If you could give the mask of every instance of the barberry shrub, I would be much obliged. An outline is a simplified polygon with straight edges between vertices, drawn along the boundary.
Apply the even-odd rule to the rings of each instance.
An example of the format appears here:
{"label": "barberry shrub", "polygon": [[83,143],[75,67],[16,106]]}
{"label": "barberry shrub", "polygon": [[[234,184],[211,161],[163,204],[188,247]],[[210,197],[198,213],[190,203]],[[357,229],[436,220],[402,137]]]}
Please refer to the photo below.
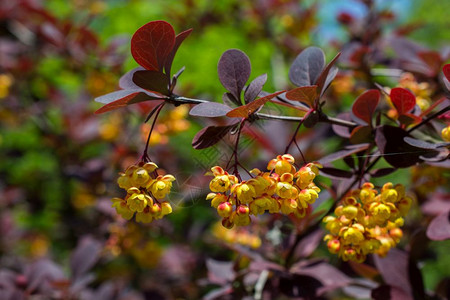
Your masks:
{"label": "barberry shrub", "polygon": [[[96,98],[98,102],[106,104],[95,113],[103,113],[137,103],[157,101],[144,123],[153,119],[143,154],[138,162],[119,175],[118,185],[126,191],[125,198],[112,198],[113,206],[124,219],[147,223],[171,213],[172,207],[168,201],[162,201],[170,192],[175,177],[171,175],[159,175],[148,153],[152,133],[162,108],[173,111],[180,106],[188,106],[192,117],[209,119],[209,124],[197,133],[192,142],[193,149],[206,149],[225,139],[231,141],[231,153],[223,165],[211,165],[207,176],[213,176],[209,184],[210,193],[205,196],[222,220],[222,228],[215,226],[214,235],[228,243],[235,243],[255,249],[263,246],[264,242],[250,231],[257,224],[268,225],[268,214],[279,220],[290,219],[294,225],[294,238],[278,263],[292,269],[288,271],[277,270],[281,282],[289,274],[311,276],[307,271],[300,272],[297,253],[299,245],[314,232],[319,232],[329,251],[345,261],[362,264],[371,253],[384,258],[401,241],[403,234],[401,229],[415,200],[408,195],[408,188],[395,182],[386,182],[380,187],[371,182],[374,177],[378,180],[399,169],[428,164],[445,168],[449,165],[449,101],[446,97],[449,92],[449,65],[443,66],[445,58],[431,62],[427,54],[417,53],[427,65],[428,75],[440,80],[441,85],[431,86],[417,82],[411,73],[403,73],[396,87],[390,88],[376,82],[370,73],[370,49],[362,48],[352,53],[351,62],[366,71],[372,87],[362,92],[353,102],[350,112],[334,116],[327,110],[326,92],[335,79],[342,83],[342,77],[337,78],[340,53],[327,63],[324,53],[319,47],[309,47],[300,52],[289,69],[289,78],[294,87],[281,91],[263,91],[268,75],[263,74],[250,81],[251,65],[249,57],[237,48],[223,53],[218,63],[218,77],[225,90],[222,103],[187,97],[176,93],[176,85],[184,68],[172,75],[171,68],[177,50],[192,30],[187,30],[176,35],[171,25],[163,21],[152,21],[138,29],[131,40],[131,54],[140,66],[124,75],[120,81],[121,90]],[[268,162],[266,170],[252,169],[241,158],[239,144],[242,135],[264,120],[297,123],[284,151]],[[312,130],[320,123],[332,124],[332,135],[344,141],[342,148],[313,162],[301,150],[302,139],[298,137],[301,128]],[[313,206],[324,188],[332,199],[329,206],[320,210]],[[436,232],[438,224],[426,231],[430,239],[449,239],[449,233]],[[385,262],[373,256],[380,272],[384,272]],[[342,159],[348,168],[337,168],[333,163]],[[364,273],[372,267],[358,267],[353,263],[354,270]],[[276,114],[267,110],[268,104],[280,108]],[[327,234],[317,231],[321,224],[325,227]],[[440,224],[449,228],[448,221],[439,219]]]}

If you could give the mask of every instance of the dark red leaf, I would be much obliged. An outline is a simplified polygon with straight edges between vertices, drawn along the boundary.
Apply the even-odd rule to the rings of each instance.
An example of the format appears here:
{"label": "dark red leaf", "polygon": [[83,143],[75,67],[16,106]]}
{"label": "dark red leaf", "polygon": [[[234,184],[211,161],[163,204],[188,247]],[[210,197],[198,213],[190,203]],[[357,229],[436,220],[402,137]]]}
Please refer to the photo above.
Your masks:
{"label": "dark red leaf", "polygon": [[232,109],[226,105],[214,102],[204,102],[206,103],[202,103],[195,106],[190,110],[189,114],[193,116],[208,117],[219,117],[224,116]]}
{"label": "dark red leaf", "polygon": [[401,168],[412,166],[422,160],[418,157],[423,154],[427,151],[410,145],[405,142],[404,138],[408,136],[407,132],[401,128],[387,125],[384,125],[377,128],[375,134],[375,141],[381,153],[386,161],[394,167]]}
{"label": "dark red leaf", "polygon": [[284,91],[280,91],[260,98],[251,102],[247,104],[236,108],[230,111],[226,114],[229,117],[243,118],[247,118],[265,104],[266,102],[280,94],[286,92]]}
{"label": "dark red leaf", "polygon": [[317,85],[313,85],[311,86],[307,86],[296,88],[287,92],[286,94],[286,98],[293,101],[300,101],[305,103],[312,107],[314,106],[314,102],[317,96]]}
{"label": "dark red leaf", "polygon": [[219,61],[218,66],[218,71],[219,79],[222,84],[235,98],[239,100],[241,92],[249,78],[251,70],[251,66],[250,61],[247,55],[243,52],[234,48],[223,53]]}
{"label": "dark red leaf", "polygon": [[408,113],[413,109],[416,104],[416,100],[414,95],[409,91],[407,89],[396,87],[398,88],[393,88],[390,93],[390,97],[393,104],[399,113],[399,114],[403,114]]}
{"label": "dark red leaf", "polygon": [[340,57],[341,53],[338,53],[327,65],[323,70],[320,75],[316,82],[315,82],[318,87],[318,90],[320,93],[321,96],[325,91],[331,82],[335,77],[336,76],[338,71],[337,67],[333,67],[339,57]]}
{"label": "dark red leaf", "polygon": [[143,70],[141,71],[136,71],[133,75],[132,79],[135,84],[141,88],[145,89],[145,90],[157,92],[167,96],[169,90],[168,89],[169,81],[168,77],[164,74],[158,71]]}
{"label": "dark red leaf", "polygon": [[189,36],[193,29],[189,29],[187,30],[182,32],[177,35],[176,34],[174,46],[168,55],[165,62],[164,67],[165,72],[168,76],[170,79],[171,68],[175,55],[179,47],[184,40]]}
{"label": "dark red leaf", "polygon": [[237,123],[231,125],[225,126],[209,126],[204,128],[197,133],[192,142],[193,147],[196,149],[204,149],[214,145],[220,141],[227,133],[235,127]]}
{"label": "dark red leaf", "polygon": [[447,80],[450,81],[450,64],[446,64],[445,66],[444,64],[443,71],[443,72]]}
{"label": "dark red leaf", "polygon": [[347,178],[351,178],[353,175],[353,173],[349,171],[344,170],[330,167],[324,167],[320,169],[321,174],[323,173],[327,175],[327,177],[336,178],[336,179]]}
{"label": "dark red leaf", "polygon": [[131,53],[136,62],[147,70],[163,71],[163,67],[169,54],[171,53],[175,43],[175,33],[173,27],[168,23],[164,21],[152,21],[139,28],[134,34],[131,40]]}
{"label": "dark red leaf", "polygon": [[380,96],[380,91],[373,89],[366,91],[357,98],[353,104],[352,108],[352,112],[353,112],[355,116],[364,121],[368,124],[371,125],[372,116],[378,104]]}
{"label": "dark red leaf", "polygon": [[441,214],[433,219],[429,225],[426,232],[428,238],[432,240],[436,240],[440,241],[443,240],[450,239],[450,211]]}
{"label": "dark red leaf", "polygon": [[307,112],[307,113],[304,117],[303,125],[307,128],[311,128],[315,126],[319,121],[319,114],[317,111],[313,110],[309,112]]}
{"label": "dark red leaf", "polygon": [[440,70],[440,68],[443,62],[441,56],[438,52],[434,51],[422,51],[418,53],[418,55],[422,61],[426,63],[432,72],[433,75],[437,74]]}
{"label": "dark red leaf", "polygon": [[267,80],[267,74],[263,74],[255,78],[249,85],[245,91],[244,96],[245,103],[249,103],[258,97],[258,96],[262,90],[263,87]]}
{"label": "dark red leaf", "polygon": [[95,112],[95,114],[99,114],[103,113],[123,107],[128,105],[145,101],[156,100],[161,100],[163,99],[155,96],[151,96],[145,93],[140,91],[130,90],[120,90],[100,97],[96,99],[97,102],[108,103],[102,107]]}
{"label": "dark red leaf", "polygon": [[365,144],[355,145],[350,147],[346,147],[345,149],[335,152],[320,159],[319,162],[322,164],[326,164],[345,157],[356,153],[362,151],[367,150],[369,146],[368,142]]}
{"label": "dark red leaf", "polygon": [[353,144],[359,144],[371,142],[372,132],[372,128],[369,126],[358,126],[352,130],[350,138],[350,142]]}
{"label": "dark red leaf", "polygon": [[325,62],[325,56],[323,52],[320,48],[316,47],[308,47],[301,52],[296,58],[293,63],[289,71],[289,77],[292,83],[299,87],[304,86],[310,86],[316,84],[316,82],[324,68]]}

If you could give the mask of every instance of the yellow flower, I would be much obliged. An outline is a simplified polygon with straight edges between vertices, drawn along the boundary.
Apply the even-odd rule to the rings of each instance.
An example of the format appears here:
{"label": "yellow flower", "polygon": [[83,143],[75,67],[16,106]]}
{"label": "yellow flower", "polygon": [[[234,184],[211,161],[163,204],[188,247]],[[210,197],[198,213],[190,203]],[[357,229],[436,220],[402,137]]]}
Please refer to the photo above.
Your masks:
{"label": "yellow flower", "polygon": [[175,177],[171,175],[159,175],[156,179],[151,182],[147,188],[147,189],[151,191],[152,195],[157,199],[163,199],[169,193],[172,186],[172,183],[175,179]]}
{"label": "yellow flower", "polygon": [[287,173],[291,173],[295,172],[293,165],[295,161],[295,160],[292,155],[288,154],[283,154],[285,155],[278,155],[277,158],[271,160],[268,164],[267,169],[270,171],[274,170],[277,174],[281,176],[282,174]]}
{"label": "yellow flower", "polygon": [[128,197],[127,202],[128,205],[130,210],[134,212],[142,212],[147,205],[148,203],[151,207],[152,200],[148,195],[135,193]]}
{"label": "yellow flower", "polygon": [[442,129],[441,134],[444,141],[449,142],[450,142],[450,125]]}
{"label": "yellow flower", "polygon": [[118,198],[114,198],[111,200],[113,203],[112,207],[114,207],[115,208],[117,213],[123,217],[124,219],[129,220],[133,217],[134,213],[135,212],[129,209],[127,202],[123,199]]}
{"label": "yellow flower", "polygon": [[247,184],[245,181],[235,185],[231,188],[231,193],[235,194],[237,199],[243,203],[248,203],[253,200],[256,195],[255,189],[251,184]]}

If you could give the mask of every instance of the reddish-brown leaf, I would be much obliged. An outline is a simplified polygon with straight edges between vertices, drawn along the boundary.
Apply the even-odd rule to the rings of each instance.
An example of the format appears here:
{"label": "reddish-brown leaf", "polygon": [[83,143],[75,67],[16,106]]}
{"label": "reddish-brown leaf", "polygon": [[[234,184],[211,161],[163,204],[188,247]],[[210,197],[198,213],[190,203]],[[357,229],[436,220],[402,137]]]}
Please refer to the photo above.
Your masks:
{"label": "reddish-brown leaf", "polygon": [[99,114],[103,113],[123,107],[128,105],[145,101],[162,99],[161,98],[153,97],[146,94],[142,92],[134,92],[117,100],[111,102],[105,105],[96,111],[95,110],[95,114]]}
{"label": "reddish-brown leaf", "polygon": [[423,51],[418,53],[418,55],[428,66],[432,72],[432,74],[436,74],[438,73],[443,62],[441,57],[439,53],[435,51]]}
{"label": "reddish-brown leaf", "polygon": [[317,96],[317,85],[313,85],[311,86],[307,86],[296,88],[287,92],[286,94],[286,98],[293,101],[301,101],[307,103],[311,108],[314,104],[314,102]]}
{"label": "reddish-brown leaf", "polygon": [[450,64],[446,64],[445,66],[444,64],[443,71],[443,72],[447,80],[450,81]]}
{"label": "reddish-brown leaf", "polygon": [[184,40],[189,36],[193,29],[189,29],[187,30],[182,32],[177,35],[176,36],[174,45],[171,51],[168,55],[164,66],[166,74],[170,76],[171,67],[176,53],[179,47]]}
{"label": "reddish-brown leaf", "polygon": [[318,93],[319,91],[321,96],[325,91],[328,86],[337,74],[337,70],[335,66],[335,68],[336,72],[330,72],[332,69],[338,58],[340,57],[341,53],[338,53],[326,66],[321,73],[319,77],[316,82],[315,82],[318,87]]}
{"label": "reddish-brown leaf", "polygon": [[247,118],[256,111],[268,101],[273,98],[280,94],[286,92],[284,91],[280,91],[260,98],[243,106],[241,106],[232,110],[226,114],[228,117],[243,118]]}
{"label": "reddish-brown leaf", "polygon": [[352,110],[355,116],[364,121],[371,126],[371,121],[373,113],[374,113],[379,101],[380,95],[380,91],[373,89],[368,90],[359,96],[355,101],[352,107]]}
{"label": "reddish-brown leaf", "polygon": [[136,31],[131,40],[131,53],[136,62],[143,67],[148,70],[163,71],[163,67],[168,56],[171,52],[175,43],[175,33],[173,27],[168,23],[164,21],[152,21],[143,26]]}
{"label": "reddish-brown leaf", "polygon": [[411,92],[406,89],[397,87],[398,88],[393,88],[390,93],[390,97],[393,104],[399,113],[400,114],[404,114],[410,112],[414,107],[416,103],[416,101],[415,97]]}
{"label": "reddish-brown leaf", "polygon": [[371,142],[372,128],[369,126],[359,126],[357,127],[356,127],[352,130],[350,138],[350,142],[353,144],[358,144],[367,143]]}

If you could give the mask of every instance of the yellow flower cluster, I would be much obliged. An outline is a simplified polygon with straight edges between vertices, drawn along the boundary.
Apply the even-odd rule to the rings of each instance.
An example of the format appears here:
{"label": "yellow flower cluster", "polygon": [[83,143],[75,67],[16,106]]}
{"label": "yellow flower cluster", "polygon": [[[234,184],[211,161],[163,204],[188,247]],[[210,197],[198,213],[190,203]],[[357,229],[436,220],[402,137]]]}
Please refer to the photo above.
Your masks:
{"label": "yellow flower cluster", "polygon": [[112,199],[113,205],[116,209],[117,213],[121,215],[124,219],[130,220],[136,213],[136,221],[144,223],[149,223],[156,219],[160,219],[166,215],[172,213],[172,207],[168,201],[158,202],[165,198],[170,191],[175,177],[171,175],[157,175],[156,171],[157,165],[151,162],[145,163],[142,162],[137,165],[133,165],[127,168],[126,173],[121,173],[117,181],[119,186],[127,191],[125,199],[117,198]]}
{"label": "yellow flower cluster", "polygon": [[320,190],[313,182],[314,178],[319,172],[320,165],[316,163],[308,163],[297,171],[294,165],[294,158],[290,154],[280,155],[270,161],[267,168],[270,172],[263,172],[257,169],[250,171],[256,176],[249,180],[243,181],[239,181],[237,177],[230,174],[217,165],[211,169],[213,177],[209,186],[212,193],[207,194],[207,200],[211,200],[211,206],[217,209],[218,214],[223,218],[222,225],[227,228],[232,228],[234,225],[239,226],[245,226],[250,224],[251,220],[250,216],[263,214],[267,211],[270,213],[282,213],[287,215],[292,214],[299,218],[304,217],[309,205],[315,202],[318,197]]}
{"label": "yellow flower cluster", "polygon": [[406,215],[410,208],[412,199],[406,196],[404,186],[399,184],[394,186],[392,183],[386,183],[378,194],[372,183],[364,183],[361,189],[352,190],[349,194],[335,210],[334,212],[336,216],[326,216],[323,220],[326,224],[326,229],[331,232],[325,236],[324,240],[328,241],[327,245],[330,252],[338,255],[345,261],[351,260],[359,262],[363,262],[368,254],[375,253],[381,256],[386,255],[390,248],[394,247],[399,241],[402,236],[402,232],[400,228],[404,222],[402,217]]}
{"label": "yellow flower cluster", "polygon": [[450,142],[450,125],[442,129],[441,134],[444,141],[449,142]]}
{"label": "yellow flower cluster", "polygon": [[259,248],[262,242],[259,236],[252,233],[242,228],[237,228],[227,229],[222,226],[220,222],[214,225],[212,229],[213,235],[217,238],[231,244],[238,244],[249,247],[255,249]]}
{"label": "yellow flower cluster", "polygon": [[[170,111],[159,119],[160,121],[155,127],[153,131],[149,141],[150,145],[163,144],[167,144],[169,140],[169,137],[178,133],[186,131],[190,126],[190,122],[186,118],[187,114],[188,116],[189,108],[186,106],[178,106]],[[148,133],[152,125],[145,123],[141,125],[141,139],[146,142]]]}

